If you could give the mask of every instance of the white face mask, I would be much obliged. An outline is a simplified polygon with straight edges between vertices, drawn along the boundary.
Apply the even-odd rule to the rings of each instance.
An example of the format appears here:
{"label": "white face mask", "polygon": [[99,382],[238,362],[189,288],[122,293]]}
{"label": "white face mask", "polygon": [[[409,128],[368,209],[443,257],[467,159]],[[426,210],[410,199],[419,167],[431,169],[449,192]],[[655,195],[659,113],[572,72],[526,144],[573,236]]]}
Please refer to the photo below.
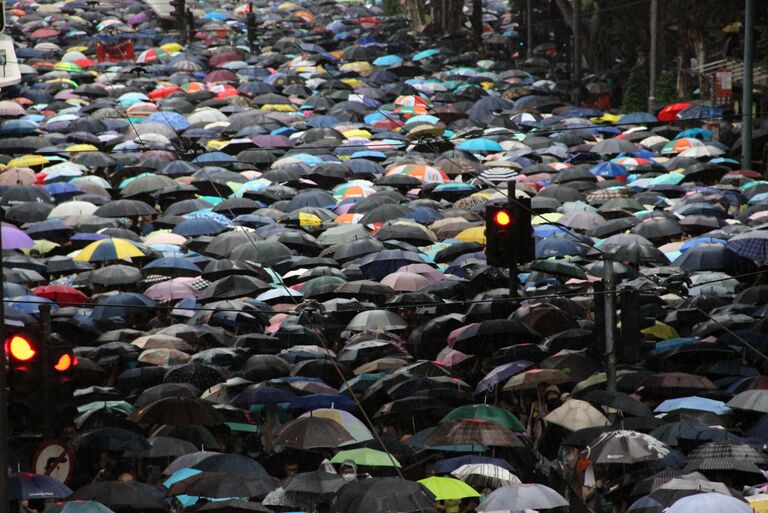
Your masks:
{"label": "white face mask", "polygon": [[355,479],[356,478],[356,474],[354,473],[348,473],[344,472],[346,473],[342,473],[341,477],[345,480],[347,481],[351,481]]}

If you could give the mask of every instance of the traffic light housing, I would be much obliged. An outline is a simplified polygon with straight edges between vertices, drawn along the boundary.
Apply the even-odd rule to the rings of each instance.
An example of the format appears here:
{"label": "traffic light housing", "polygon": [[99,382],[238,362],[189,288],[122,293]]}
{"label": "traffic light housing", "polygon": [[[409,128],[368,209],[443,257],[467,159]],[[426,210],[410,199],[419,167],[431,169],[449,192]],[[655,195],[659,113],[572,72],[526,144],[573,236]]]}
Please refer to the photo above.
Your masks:
{"label": "traffic light housing", "polygon": [[71,344],[64,343],[58,336],[53,335],[47,343],[43,342],[44,338],[37,330],[25,330],[11,335],[5,342],[5,347],[7,363],[8,399],[11,423],[16,430],[28,432],[30,428],[40,428],[44,433],[51,428],[53,419],[58,418],[60,413],[72,403],[72,392],[70,384],[77,361]]}
{"label": "traffic light housing", "polygon": [[514,203],[506,205],[494,205],[486,207],[486,226],[485,230],[486,240],[486,253],[488,264],[499,267],[514,268],[517,264],[526,263],[534,259],[534,241],[532,233],[530,207],[530,200],[524,199],[516,199]]}

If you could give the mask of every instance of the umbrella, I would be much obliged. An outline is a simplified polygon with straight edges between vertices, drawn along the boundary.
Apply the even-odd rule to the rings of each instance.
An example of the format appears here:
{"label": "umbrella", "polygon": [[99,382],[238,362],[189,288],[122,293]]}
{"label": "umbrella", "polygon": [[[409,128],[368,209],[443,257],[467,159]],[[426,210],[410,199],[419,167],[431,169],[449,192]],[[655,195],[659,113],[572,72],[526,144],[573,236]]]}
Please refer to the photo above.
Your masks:
{"label": "umbrella", "polygon": [[544,419],[546,422],[558,425],[571,431],[575,431],[591,427],[605,426],[609,425],[609,421],[602,413],[585,401],[574,399],[570,399],[547,415]]}
{"label": "umbrella", "polygon": [[304,449],[327,447],[336,447],[353,439],[352,435],[336,422],[328,418],[310,416],[296,419],[285,424],[275,433],[274,444],[283,446]]}
{"label": "umbrella", "polygon": [[366,479],[346,484],[337,493],[332,505],[333,511],[340,513],[363,513],[372,511],[385,512],[406,512],[421,511],[428,513],[434,513],[433,496],[418,483],[397,478],[385,478]]}
{"label": "umbrella", "polygon": [[751,507],[748,503],[734,497],[711,492],[693,495],[680,499],[673,504],[665,511],[669,513],[749,513],[753,511]]}
{"label": "umbrella", "polygon": [[23,499],[33,500],[36,499],[45,499],[68,498],[73,492],[68,487],[54,478],[47,475],[42,475],[18,472],[14,473],[9,476],[9,499],[17,501]]}
{"label": "umbrella", "polygon": [[669,453],[669,448],[653,437],[639,432],[627,430],[605,432],[586,448],[588,458],[595,463],[619,463],[630,464],[645,461],[661,459]]}
{"label": "umbrella", "polygon": [[425,441],[430,446],[463,445],[499,446],[508,447],[523,447],[522,443],[511,430],[501,425],[483,420],[459,418],[455,420],[450,420],[442,424],[429,434]]}
{"label": "umbrella", "polygon": [[519,511],[530,509],[540,510],[545,509],[552,509],[568,505],[567,501],[559,494],[549,487],[539,484],[519,484],[496,489],[487,496],[476,509],[482,513],[495,513]]}
{"label": "umbrella", "polygon": [[423,486],[435,497],[435,500],[459,500],[470,497],[478,497],[481,495],[469,485],[457,479],[446,477],[433,476],[417,481]]}

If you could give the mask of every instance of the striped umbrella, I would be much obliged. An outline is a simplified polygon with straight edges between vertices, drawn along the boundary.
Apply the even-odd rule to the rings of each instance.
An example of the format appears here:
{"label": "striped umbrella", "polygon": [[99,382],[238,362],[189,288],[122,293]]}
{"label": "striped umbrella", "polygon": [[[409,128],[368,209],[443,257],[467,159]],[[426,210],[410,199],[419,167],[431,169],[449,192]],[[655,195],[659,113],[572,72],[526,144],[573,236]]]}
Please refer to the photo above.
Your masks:
{"label": "striped umbrella", "polygon": [[125,239],[117,238],[110,238],[93,242],[81,250],[73,259],[77,261],[86,262],[106,261],[126,259],[146,256],[143,250],[130,241]]}

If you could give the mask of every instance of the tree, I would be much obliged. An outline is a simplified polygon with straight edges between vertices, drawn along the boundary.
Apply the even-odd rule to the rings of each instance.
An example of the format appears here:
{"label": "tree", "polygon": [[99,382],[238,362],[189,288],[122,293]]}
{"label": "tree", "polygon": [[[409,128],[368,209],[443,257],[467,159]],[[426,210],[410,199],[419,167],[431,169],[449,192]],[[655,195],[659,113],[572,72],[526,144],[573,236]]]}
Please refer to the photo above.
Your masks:
{"label": "tree", "polygon": [[648,78],[646,72],[646,64],[642,61],[638,61],[632,68],[623,89],[624,94],[621,109],[623,113],[632,112],[645,111],[647,107],[647,101],[649,89]]}

